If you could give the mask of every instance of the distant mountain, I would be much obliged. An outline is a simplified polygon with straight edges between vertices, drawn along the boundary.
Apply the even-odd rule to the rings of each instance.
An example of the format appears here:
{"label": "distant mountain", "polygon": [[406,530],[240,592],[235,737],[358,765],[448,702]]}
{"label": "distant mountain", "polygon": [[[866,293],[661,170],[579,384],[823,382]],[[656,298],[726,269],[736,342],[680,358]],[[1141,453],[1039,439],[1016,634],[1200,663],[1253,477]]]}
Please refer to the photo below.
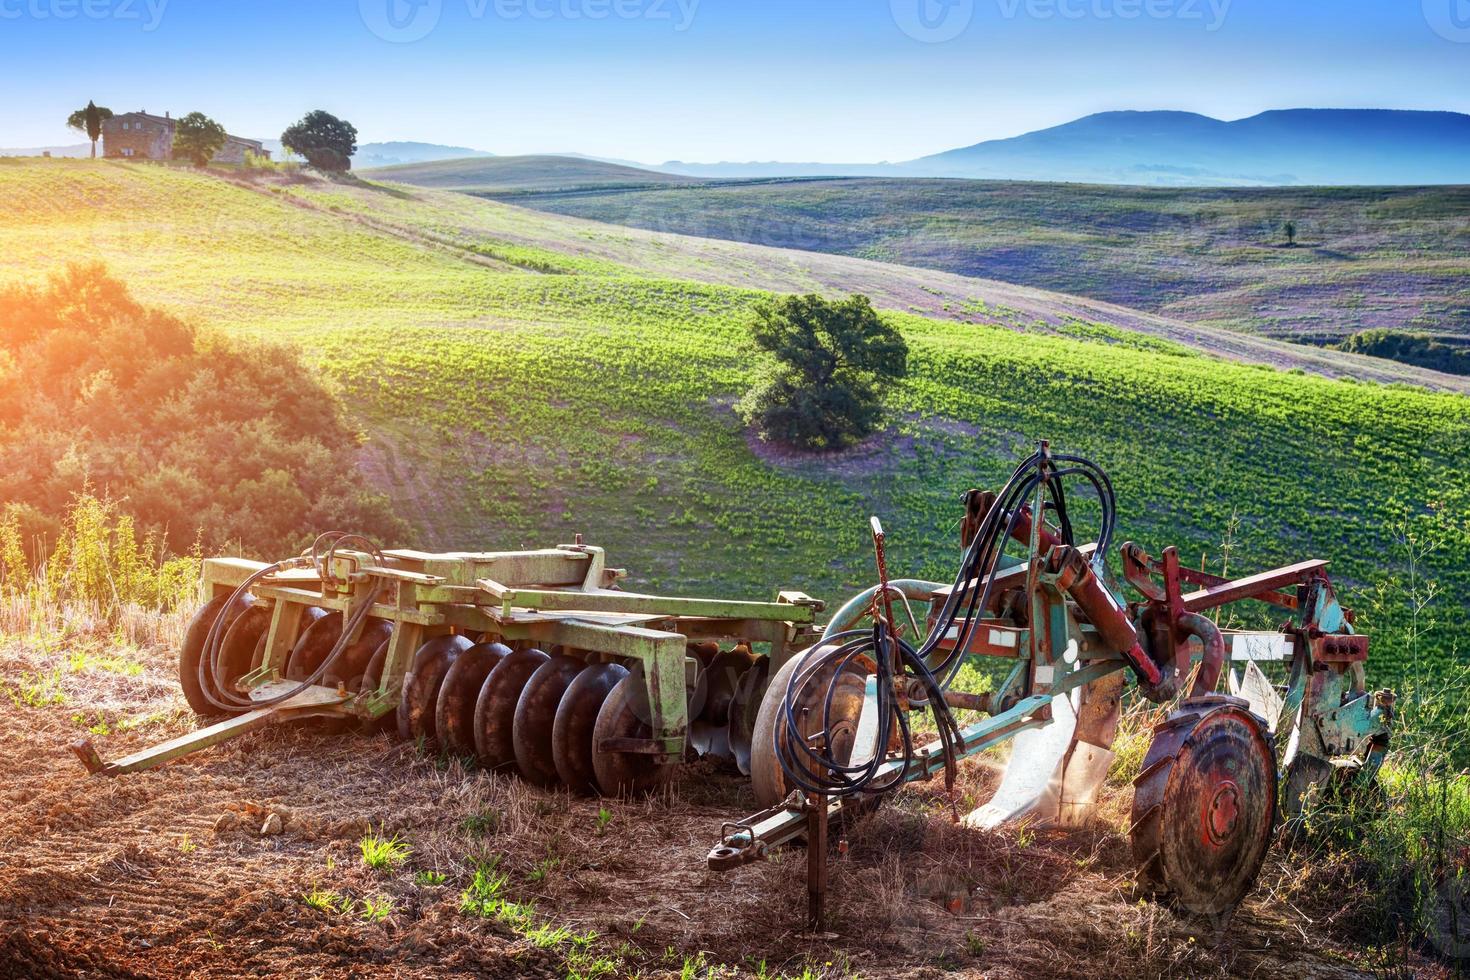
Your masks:
{"label": "distant mountain", "polygon": [[669,161],[652,168],[662,172],[714,179],[736,179],[802,177],[887,176],[911,176],[902,167],[885,163],[871,164],[748,162],[690,163],[679,161]]}
{"label": "distant mountain", "polygon": [[1010,139],[990,141],[912,161],[903,167],[914,176],[992,178],[1173,185],[1431,184],[1470,183],[1470,116],[1449,112],[1298,109],[1271,111],[1231,123],[1187,112],[1106,112]]}
{"label": "distant mountain", "polygon": [[624,188],[628,189],[704,183],[693,178],[610,163],[583,157],[532,155],[444,160],[363,170],[362,176],[440,189],[486,194],[504,194]]}
{"label": "distant mountain", "polygon": [[1383,110],[1295,109],[1271,111],[1232,123],[1189,112],[1147,111],[1105,112],[1013,138],[985,142],[899,164],[852,164],[753,162],[691,163],[672,160],[655,168],[667,172],[709,178],[762,178],[823,176],[944,177],[1180,186],[1470,184],[1470,117],[1461,113]]}
{"label": "distant mountain", "polygon": [[[450,159],[489,157],[494,154],[470,148],[418,142],[393,141],[360,144],[352,161],[354,169],[364,169],[394,165],[419,163]],[[263,141],[266,148],[272,152],[276,159],[280,159],[283,148],[279,139]]]}

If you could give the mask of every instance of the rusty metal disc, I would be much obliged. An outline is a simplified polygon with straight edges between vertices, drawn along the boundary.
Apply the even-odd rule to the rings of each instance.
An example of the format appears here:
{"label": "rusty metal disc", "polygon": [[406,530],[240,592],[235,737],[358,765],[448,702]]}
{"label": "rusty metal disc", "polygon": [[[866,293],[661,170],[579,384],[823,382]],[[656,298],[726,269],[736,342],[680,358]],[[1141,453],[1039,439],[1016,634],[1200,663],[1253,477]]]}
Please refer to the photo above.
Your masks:
{"label": "rusty metal disc", "polygon": [[671,779],[677,766],[677,759],[641,753],[602,750],[603,741],[612,738],[650,739],[653,735],[646,687],[641,670],[635,669],[615,686],[602,705],[593,731],[594,749],[593,761],[599,788],[605,796],[632,796],[656,790]]}
{"label": "rusty metal disc", "polygon": [[513,721],[513,742],[518,770],[527,781],[545,787],[556,786],[558,777],[553,751],[553,735],[558,706],[573,680],[586,666],[582,660],[567,656],[556,656],[541,666],[528,680],[519,699]]}
{"label": "rusty metal disc", "polygon": [[419,648],[404,678],[397,716],[399,737],[405,740],[423,739],[426,746],[437,748],[436,712],[439,691],[445,676],[460,653],[474,645],[467,637],[453,635],[445,635],[430,640]]}
{"label": "rusty metal disc", "polygon": [[436,728],[441,742],[448,752],[463,755],[473,755],[475,751],[475,711],[480,692],[489,673],[506,656],[511,654],[510,648],[500,643],[479,643],[465,650],[456,659],[446,675],[441,686],[436,708]]}
{"label": "rusty metal disc", "polygon": [[742,646],[718,654],[710,660],[706,671],[708,691],[706,702],[698,716],[701,720],[720,727],[727,726],[731,706],[735,698],[740,679],[753,664],[756,659],[749,649]]}
{"label": "rusty metal disc", "polygon": [[1132,844],[1141,886],[1169,897],[1183,910],[1202,915],[1220,915],[1231,911],[1252,888],[1273,835],[1276,814],[1277,780],[1273,740],[1264,721],[1251,713],[1245,700],[1218,695],[1186,700],[1178,711],[1157,729],[1134,787]]}
{"label": "rusty metal disc", "polygon": [[728,723],[719,725],[699,719],[690,722],[689,737],[690,754],[695,758],[702,758],[720,762],[731,763],[735,761],[729,742],[729,734]]}
{"label": "rusty metal disc", "polygon": [[[189,627],[184,634],[184,645],[179,651],[179,686],[184,689],[184,698],[197,715],[217,715],[223,713],[208,701],[199,680],[199,662],[204,655],[204,644],[209,640],[209,632],[225,607],[228,596],[217,596],[204,604],[189,622]],[[232,625],[237,617],[255,603],[255,597],[246,593],[230,612],[230,619],[224,626]],[[212,679],[206,677],[203,682],[208,684],[210,693],[219,698]]]}
{"label": "rusty metal disc", "polygon": [[[306,607],[303,611],[298,625],[296,635],[290,639],[293,646],[308,628],[318,620],[327,614],[327,610],[317,607]],[[269,628],[259,635],[250,661],[252,665],[257,667],[265,662],[266,647],[269,637]]]}
{"label": "rusty metal disc", "polygon": [[[354,693],[372,692],[379,688],[391,638],[391,633],[389,638],[382,641],[371,657],[357,687],[353,689]],[[364,718],[360,720],[360,726],[363,731],[369,733],[396,731],[396,711],[390,711],[377,718]]]}
{"label": "rusty metal disc", "polygon": [[762,657],[758,659],[741,677],[729,710],[729,719],[727,729],[727,741],[734,761],[741,774],[751,776],[751,759],[755,725],[769,677],[770,659]]}
{"label": "rusty metal disc", "polygon": [[707,702],[709,689],[708,683],[709,677],[707,671],[697,658],[690,662],[686,661],[686,717],[692,719],[701,715]]}
{"label": "rusty metal disc", "polygon": [[392,623],[382,619],[370,618],[361,629],[358,639],[347,646],[337,660],[318,683],[327,686],[345,685],[349,691],[357,689],[362,683],[374,653],[392,636]]}
{"label": "rusty metal disc", "polygon": [[[272,618],[272,610],[257,602],[235,619],[221,642],[214,673],[210,678],[214,686],[223,686],[225,693],[239,698],[243,694],[235,689],[235,684],[238,679],[251,671],[256,664],[256,652],[267,636]],[[240,713],[248,709],[241,707],[234,713]]]}
{"label": "rusty metal disc", "polygon": [[288,658],[284,677],[289,680],[301,681],[311,676],[325,659],[341,636],[343,619],[341,612],[333,611],[316,620],[301,633]]}
{"label": "rusty metal disc", "polygon": [[528,649],[515,652],[503,658],[492,670],[483,684],[476,705],[474,719],[474,737],[477,757],[481,765],[489,770],[516,766],[514,739],[514,717],[521,693],[532,674],[551,659],[544,651]]}
{"label": "rusty metal disc", "polygon": [[558,776],[573,792],[583,795],[596,795],[599,791],[594,763],[593,731],[603,704],[614,687],[630,673],[619,664],[596,664],[588,667],[576,676],[568,687],[557,708],[552,735],[553,758]]}

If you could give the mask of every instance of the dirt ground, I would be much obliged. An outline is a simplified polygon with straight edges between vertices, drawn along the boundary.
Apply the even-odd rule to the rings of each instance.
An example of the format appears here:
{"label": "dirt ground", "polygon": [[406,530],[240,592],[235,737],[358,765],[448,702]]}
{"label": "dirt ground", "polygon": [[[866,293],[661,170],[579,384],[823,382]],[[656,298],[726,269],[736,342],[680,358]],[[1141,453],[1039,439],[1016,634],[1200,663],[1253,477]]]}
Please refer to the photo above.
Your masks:
{"label": "dirt ground", "polygon": [[[88,776],[65,746],[91,729],[104,756],[113,757],[190,729],[194,723],[176,689],[171,652],[162,648],[108,655],[104,644],[0,642],[0,744],[6,759],[0,800],[0,977],[428,976],[645,976],[974,977],[1362,976],[1366,955],[1272,892],[1290,869],[1274,854],[1258,891],[1224,929],[1184,919],[1131,893],[1132,864],[1124,826],[1128,790],[1112,790],[1106,824],[1088,832],[983,834],[956,826],[939,785],[910,789],[852,831],[847,854],[832,861],[830,934],[805,932],[804,851],[720,875],[706,869],[705,856],[724,821],[754,808],[741,779],[701,764],[686,768],[668,794],[639,803],[585,801],[429,756],[388,736],[274,727],[148,773],[110,780]],[[478,861],[507,876],[509,896],[534,908],[534,923],[572,931],[562,935],[459,911]],[[359,842],[367,834],[402,837],[412,849],[395,869],[372,871],[361,860]],[[991,771],[972,762],[965,769],[964,806],[983,796]],[[334,895],[335,908],[315,909],[305,901],[312,893]],[[363,902],[384,908],[375,922]]]}

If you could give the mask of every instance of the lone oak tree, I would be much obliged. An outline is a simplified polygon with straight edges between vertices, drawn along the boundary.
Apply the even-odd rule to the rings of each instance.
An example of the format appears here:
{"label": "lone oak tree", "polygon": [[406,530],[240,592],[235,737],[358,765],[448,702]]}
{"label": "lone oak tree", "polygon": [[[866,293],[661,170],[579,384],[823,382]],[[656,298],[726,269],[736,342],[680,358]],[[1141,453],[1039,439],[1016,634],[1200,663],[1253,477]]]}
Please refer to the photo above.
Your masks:
{"label": "lone oak tree", "polygon": [[345,172],[351,168],[351,158],[357,150],[357,131],[351,124],[322,110],[313,110],[282,134],[282,143],[288,149],[303,156],[314,169],[330,172]]}
{"label": "lone oak tree", "polygon": [[906,375],[908,348],[899,332],[880,318],[866,296],[856,295],[836,303],[815,295],[788,297],[759,307],[751,332],[755,345],[775,357],[736,408],[744,419],[755,426],[762,439],[811,450],[831,450],[848,446],[876,430],[882,418],[882,386]]}
{"label": "lone oak tree", "polygon": [[219,123],[199,112],[192,112],[177,121],[172,148],[174,155],[188,160],[198,167],[205,167],[226,143],[226,131]]}

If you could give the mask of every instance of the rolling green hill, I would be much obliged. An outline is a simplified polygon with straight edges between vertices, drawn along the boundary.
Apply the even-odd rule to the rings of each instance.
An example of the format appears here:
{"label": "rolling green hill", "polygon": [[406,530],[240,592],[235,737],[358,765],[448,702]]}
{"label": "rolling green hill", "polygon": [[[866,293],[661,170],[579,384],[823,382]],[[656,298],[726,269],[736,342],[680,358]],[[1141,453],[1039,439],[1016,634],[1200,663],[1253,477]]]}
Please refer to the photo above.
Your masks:
{"label": "rolling green hill", "polygon": [[[1155,550],[1176,542],[1189,562],[1213,561],[1228,523],[1238,518],[1232,570],[1326,556],[1349,587],[1381,582],[1403,561],[1394,526],[1434,512],[1456,516],[1425,568],[1442,581],[1456,617],[1470,582],[1470,534],[1461,521],[1470,497],[1462,466],[1470,453],[1470,403],[1462,395],[1331,378],[1211,357],[1143,331],[1168,321],[1084,300],[862,261],[658,235],[550,216],[472,197],[394,186],[281,177],[229,178],[144,164],[0,160],[0,281],[30,280],[69,259],[102,258],[143,300],[224,329],[301,344],[341,396],[366,439],[358,471],[339,474],[390,493],[424,546],[484,549],[551,543],[581,532],[632,571],[636,587],[761,597],[787,587],[834,599],[871,578],[865,517],[881,513],[892,537],[890,566],[904,574],[950,575],[960,492],[999,481],[1038,437],[1096,457],[1113,475],[1121,502],[1121,534]],[[886,433],[835,457],[798,457],[753,443],[730,407],[757,370],[743,333],[752,308],[770,290],[870,290],[912,345],[912,376],[892,394],[894,418]],[[1408,650],[1390,636],[1375,660],[1403,663]],[[1339,354],[1331,369],[1376,369],[1377,362]],[[1263,343],[1241,352],[1328,353]],[[1397,598],[1378,624],[1403,620]]]}
{"label": "rolling green hill", "polygon": [[363,170],[362,176],[374,180],[392,181],[430,188],[499,194],[549,191],[566,192],[579,190],[616,188],[625,189],[678,185],[705,184],[705,180],[577,157],[542,155],[454,159],[390,166]]}
{"label": "rolling green hill", "polygon": [[[865,257],[1077,294],[1202,325],[1320,344],[1371,328],[1421,331],[1470,344],[1470,189],[1460,187],[1185,190],[987,181],[852,179],[518,197],[522,206],[643,228]],[[1297,227],[1297,248],[1288,248],[1281,228],[1290,219]]]}

